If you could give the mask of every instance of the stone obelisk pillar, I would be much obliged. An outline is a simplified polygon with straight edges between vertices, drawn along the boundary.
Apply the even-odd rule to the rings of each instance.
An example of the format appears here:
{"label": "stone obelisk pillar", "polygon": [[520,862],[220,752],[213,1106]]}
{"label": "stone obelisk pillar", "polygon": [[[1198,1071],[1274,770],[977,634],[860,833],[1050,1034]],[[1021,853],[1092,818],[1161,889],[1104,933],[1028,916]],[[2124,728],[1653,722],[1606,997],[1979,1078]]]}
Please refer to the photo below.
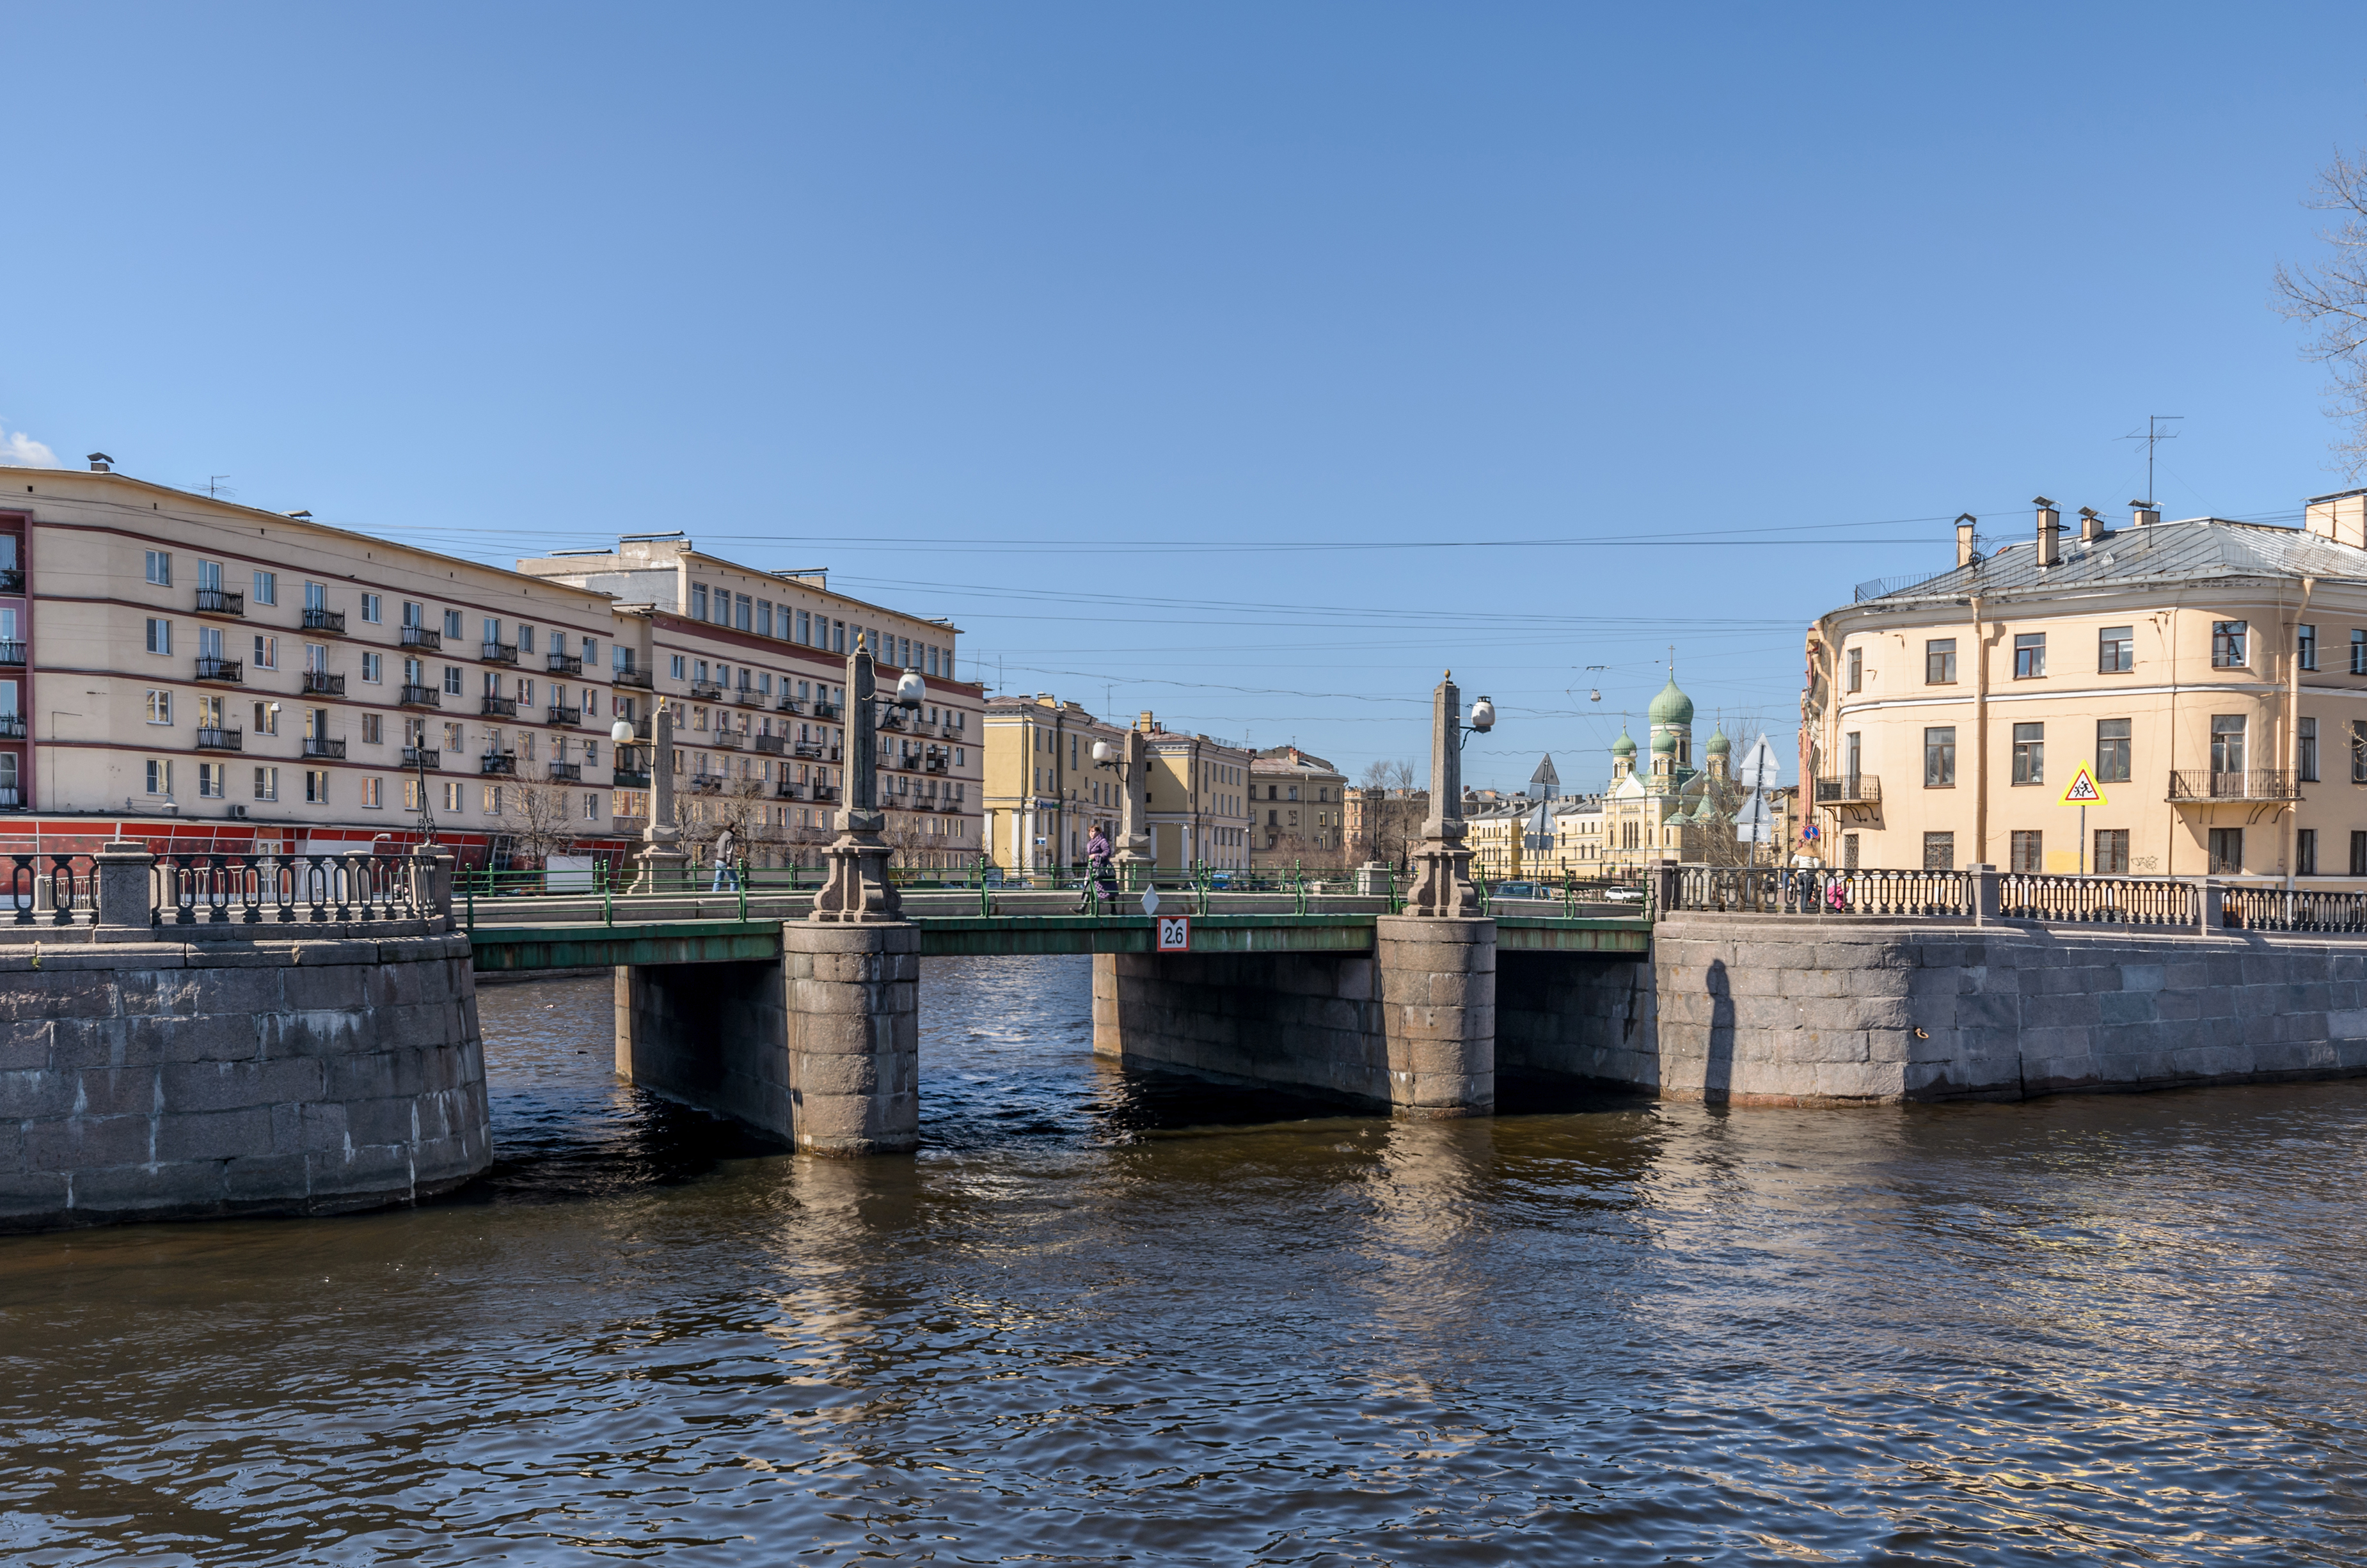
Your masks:
{"label": "stone obelisk pillar", "polygon": [[909,1153],[917,1146],[917,998],[919,931],[902,917],[900,895],[887,876],[890,850],[880,836],[886,822],[878,803],[875,669],[873,655],[860,636],[845,668],[844,808],[835,814],[836,838],[825,852],[826,878],[807,919],[784,923],[783,942],[795,1145],[800,1152],[835,1155]]}
{"label": "stone obelisk pillar", "polygon": [[1448,671],[1433,692],[1430,810],[1424,822],[1422,844],[1412,855],[1412,890],[1404,915],[1376,919],[1376,959],[1394,1111],[1400,1116],[1438,1118],[1492,1114],[1494,1105],[1496,930],[1494,921],[1478,917],[1478,897],[1469,877],[1470,854],[1460,812],[1460,695]]}
{"label": "stone obelisk pillar", "polygon": [[1119,842],[1111,858],[1123,891],[1134,891],[1151,868],[1154,858],[1146,826],[1149,775],[1149,740],[1138,727],[1130,727],[1125,733],[1121,760],[1122,799]]}
{"label": "stone obelisk pillar", "polygon": [[631,892],[677,891],[685,883],[684,869],[690,857],[681,847],[674,797],[673,731],[674,713],[671,706],[661,698],[651,718],[651,802],[650,821],[643,832],[644,846],[636,857],[639,868]]}

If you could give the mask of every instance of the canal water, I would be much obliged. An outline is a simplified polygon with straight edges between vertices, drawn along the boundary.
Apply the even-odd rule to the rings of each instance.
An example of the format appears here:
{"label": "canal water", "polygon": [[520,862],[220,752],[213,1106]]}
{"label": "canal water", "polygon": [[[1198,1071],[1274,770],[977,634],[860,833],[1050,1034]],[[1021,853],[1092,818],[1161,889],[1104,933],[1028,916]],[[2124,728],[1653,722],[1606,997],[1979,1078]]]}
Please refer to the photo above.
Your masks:
{"label": "canal water", "polygon": [[547,982],[483,994],[499,1169],[468,1197],[412,1211],[344,1219],[153,1226],[0,1242],[0,1558],[13,1563],[905,1562],[1312,1564],[2367,1562],[2366,1085],[2305,1085],[1861,1112],[1716,1111],[1637,1100],[1519,1098],[1498,1119],[1422,1126],[1114,1070],[1090,1056],[1086,960],[1006,958],[924,965],[924,1151],[916,1162],[794,1159],[612,1081],[606,982]]}

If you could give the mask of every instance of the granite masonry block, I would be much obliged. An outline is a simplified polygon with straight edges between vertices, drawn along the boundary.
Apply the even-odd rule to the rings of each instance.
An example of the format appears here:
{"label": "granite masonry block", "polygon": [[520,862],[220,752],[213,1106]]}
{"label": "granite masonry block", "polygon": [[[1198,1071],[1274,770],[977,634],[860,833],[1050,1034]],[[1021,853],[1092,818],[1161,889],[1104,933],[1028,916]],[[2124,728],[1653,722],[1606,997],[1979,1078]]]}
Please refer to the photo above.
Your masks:
{"label": "granite masonry block", "polygon": [[72,1113],[92,1115],[155,1114],[161,1111],[159,1077],[165,1068],[85,1068],[74,1074],[77,1096]]}
{"label": "granite masonry block", "polygon": [[17,1121],[76,1115],[80,1099],[79,1074],[38,1069],[0,1073],[0,1119]]}
{"label": "granite masonry block", "polygon": [[69,1117],[35,1120],[24,1128],[26,1167],[32,1171],[84,1171],[152,1162],[152,1135],[155,1119],[136,1114],[109,1117]]}
{"label": "granite masonry block", "polygon": [[76,1173],[72,1183],[73,1210],[100,1218],[147,1213],[162,1216],[202,1210],[221,1201],[222,1187],[221,1162],[201,1161],[94,1169]]}
{"label": "granite masonry block", "polygon": [[49,1019],[29,1019],[0,1024],[0,1072],[28,1070],[52,1066],[52,1043],[58,1031],[56,1022]]}
{"label": "granite masonry block", "polygon": [[326,1075],[319,1058],[300,1058],[268,1062],[201,1062],[165,1063],[153,1071],[163,1098],[159,1108],[166,1112],[208,1111],[311,1100],[326,1094]]}
{"label": "granite masonry block", "polygon": [[253,1153],[232,1158],[222,1163],[221,1178],[224,1199],[234,1205],[285,1203],[290,1195],[305,1193],[309,1172],[309,1160],[302,1153]]}
{"label": "granite masonry block", "polygon": [[2099,1022],[2108,1025],[2149,1024],[2157,1017],[2158,991],[2153,990],[2102,993],[2095,998]]}

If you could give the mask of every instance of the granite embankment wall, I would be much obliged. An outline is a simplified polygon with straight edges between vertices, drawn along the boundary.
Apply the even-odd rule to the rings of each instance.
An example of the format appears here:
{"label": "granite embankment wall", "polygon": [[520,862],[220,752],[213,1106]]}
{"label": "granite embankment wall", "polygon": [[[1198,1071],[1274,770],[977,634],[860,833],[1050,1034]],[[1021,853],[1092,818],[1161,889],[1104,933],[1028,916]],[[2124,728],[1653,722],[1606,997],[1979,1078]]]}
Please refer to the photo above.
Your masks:
{"label": "granite embankment wall", "polygon": [[489,1118],[470,949],[465,935],[436,934],[356,939],[10,944],[0,950],[0,1231],[244,1212],[320,1213],[412,1201],[462,1184],[490,1165]]}
{"label": "granite embankment wall", "polygon": [[2367,1074],[2367,943],[2242,933],[2191,935],[2011,923],[1704,915],[1674,915],[1656,926],[1650,960],[1582,960],[1507,953],[1501,963],[1499,1068],[1571,1074],[1648,1087],[1666,1096],[1765,1106],[2014,1098],[2053,1093],[2338,1077]]}

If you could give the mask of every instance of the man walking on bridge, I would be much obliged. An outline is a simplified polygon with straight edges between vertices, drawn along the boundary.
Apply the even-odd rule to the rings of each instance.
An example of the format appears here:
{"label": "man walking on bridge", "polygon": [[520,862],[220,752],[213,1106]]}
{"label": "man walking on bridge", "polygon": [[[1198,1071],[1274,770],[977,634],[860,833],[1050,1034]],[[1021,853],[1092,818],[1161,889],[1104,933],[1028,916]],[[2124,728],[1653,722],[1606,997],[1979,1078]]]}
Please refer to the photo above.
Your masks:
{"label": "man walking on bridge", "polygon": [[711,892],[719,892],[737,888],[737,875],[734,866],[735,839],[727,825],[719,832],[713,847],[712,861],[715,874]]}
{"label": "man walking on bridge", "polygon": [[1116,881],[1112,867],[1112,845],[1097,824],[1092,830],[1086,845],[1090,883],[1101,901],[1104,901],[1110,910],[1114,910],[1117,892]]}

